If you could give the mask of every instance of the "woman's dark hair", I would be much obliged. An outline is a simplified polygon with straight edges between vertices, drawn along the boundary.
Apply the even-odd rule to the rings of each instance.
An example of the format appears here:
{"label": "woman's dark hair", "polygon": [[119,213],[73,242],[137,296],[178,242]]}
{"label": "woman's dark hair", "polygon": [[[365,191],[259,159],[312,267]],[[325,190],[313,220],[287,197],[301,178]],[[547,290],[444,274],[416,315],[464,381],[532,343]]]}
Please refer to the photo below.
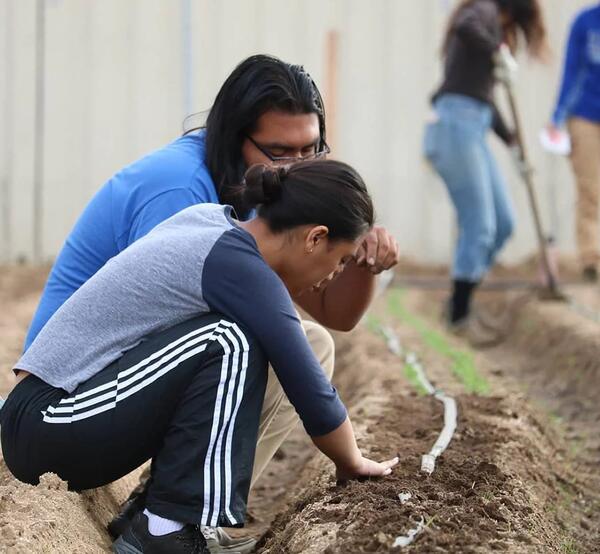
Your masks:
{"label": "woman's dark hair", "polygon": [[232,204],[241,217],[245,216],[251,206],[240,204],[239,187],[246,169],[242,154],[242,144],[246,135],[252,133],[259,117],[267,111],[277,110],[292,114],[303,114],[314,113],[318,116],[321,142],[317,147],[321,149],[325,140],[325,116],[322,98],[314,82],[302,66],[288,64],[275,57],[264,55],[254,55],[241,62],[228,77],[220,89],[206,121],[206,157],[208,168],[215,183],[220,201],[224,203]]}
{"label": "woman's dark hair", "polygon": [[[548,53],[548,47],[546,41],[546,30],[539,0],[493,0],[500,12],[509,16],[511,22],[504,27],[505,39],[513,51],[517,47],[520,30],[524,38],[529,52],[533,57],[544,60]],[[443,53],[447,52],[454,25],[461,10],[465,7],[481,0],[463,0],[456,8],[450,17],[443,45]]]}
{"label": "woman's dark hair", "polygon": [[347,164],[332,160],[316,160],[295,163],[288,166],[269,166],[258,164],[247,170],[245,177],[245,186],[240,193],[249,204],[258,205],[258,216],[265,220],[272,231],[278,233],[304,225],[326,225],[329,230],[329,238],[333,240],[355,240],[370,229],[374,223],[374,210],[372,201],[364,182],[358,173]]}

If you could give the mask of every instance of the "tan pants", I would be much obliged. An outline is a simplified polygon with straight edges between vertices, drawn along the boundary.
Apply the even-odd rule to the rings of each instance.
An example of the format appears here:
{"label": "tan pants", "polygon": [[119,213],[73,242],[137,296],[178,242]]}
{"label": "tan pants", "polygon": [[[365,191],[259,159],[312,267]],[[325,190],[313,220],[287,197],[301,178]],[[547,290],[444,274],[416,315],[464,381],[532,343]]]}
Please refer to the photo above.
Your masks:
{"label": "tan pants", "polygon": [[[298,415],[286,396],[271,366],[268,367],[268,378],[259,426],[257,444],[251,486],[256,482],[277,450],[299,421]],[[312,321],[302,320],[302,325],[308,340],[327,377],[331,380],[333,374],[335,349],[333,339],[329,332],[322,326]],[[150,466],[147,466],[140,476],[139,483],[134,492],[141,492],[150,476]]]}
{"label": "tan pants", "polygon": [[577,190],[576,230],[579,258],[582,266],[597,266],[600,261],[600,251],[599,236],[600,232],[599,215],[600,187],[600,124],[582,118],[574,117],[568,120],[568,129],[571,136],[572,146],[571,161],[576,180]]}
{"label": "tan pants", "polygon": [[[298,415],[286,396],[271,366],[268,367],[268,379],[259,427],[258,439],[251,485],[255,483],[279,447],[299,421]],[[319,324],[303,319],[302,324],[308,340],[327,377],[331,380],[334,369],[334,344],[333,339],[328,331]]]}

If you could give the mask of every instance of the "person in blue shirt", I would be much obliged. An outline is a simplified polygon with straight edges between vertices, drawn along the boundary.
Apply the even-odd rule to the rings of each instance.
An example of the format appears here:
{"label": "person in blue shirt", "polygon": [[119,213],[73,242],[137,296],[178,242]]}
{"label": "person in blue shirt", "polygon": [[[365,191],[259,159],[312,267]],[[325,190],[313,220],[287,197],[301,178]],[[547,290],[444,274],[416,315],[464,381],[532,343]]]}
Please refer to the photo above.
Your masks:
{"label": "person in blue shirt", "polygon": [[[241,62],[227,78],[218,93],[208,115],[205,127],[189,133],[118,172],[96,193],[79,218],[66,240],[51,271],[25,341],[25,352],[58,309],[109,260],[144,236],[158,224],[189,206],[205,203],[231,204],[241,221],[250,216],[253,207],[244,199],[242,182],[245,170],[256,163],[281,164],[324,157],[329,151],[326,141],[325,115],[321,96],[313,80],[301,66],[289,64],[271,56],[255,55]],[[398,244],[384,228],[375,226],[366,236],[358,255],[333,282],[294,297],[294,301],[317,322],[303,321],[302,325],[319,362],[330,379],[333,372],[334,347],[332,338],[323,327],[345,331],[352,329],[364,314],[373,296],[376,274],[398,262]],[[270,369],[261,419],[252,480],[253,484],[298,420],[275,375]],[[143,482],[132,494],[109,526],[110,533],[117,536],[129,522],[144,488]],[[205,531],[216,541],[215,551],[247,551],[253,547],[253,541],[234,542],[218,529]]]}
{"label": "person in blue shirt", "polygon": [[562,82],[550,129],[551,136],[558,133],[560,128],[566,125],[571,138],[571,162],[577,185],[576,235],[583,278],[587,281],[596,282],[598,278],[598,266],[600,259],[599,226],[598,213],[600,198],[600,3],[580,12],[572,24],[566,50]]}

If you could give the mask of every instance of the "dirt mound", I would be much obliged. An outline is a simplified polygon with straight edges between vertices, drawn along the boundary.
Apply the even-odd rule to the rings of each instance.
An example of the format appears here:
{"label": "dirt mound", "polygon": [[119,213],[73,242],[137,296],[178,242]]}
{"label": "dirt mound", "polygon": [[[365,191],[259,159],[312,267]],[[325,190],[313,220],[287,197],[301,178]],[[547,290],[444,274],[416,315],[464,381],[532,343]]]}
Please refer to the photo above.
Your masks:
{"label": "dirt mound", "polygon": [[[396,297],[382,298],[365,325],[355,332],[336,336],[337,356],[335,382],[351,413],[361,450],[377,460],[399,454],[402,461],[389,478],[336,485],[331,462],[316,452],[300,428],[285,444],[253,491],[249,505],[249,527],[242,532],[261,536],[270,526],[257,551],[270,554],[390,552],[396,536],[404,535],[422,519],[426,527],[407,552],[600,552],[600,486],[597,469],[600,456],[593,443],[600,420],[597,333],[600,328],[590,322],[585,323],[566,306],[540,307],[534,303],[517,302],[512,330],[504,344],[483,353],[471,352],[466,345],[446,335],[436,322],[444,294],[410,291],[400,300]],[[110,543],[104,527],[137,480],[137,472],[107,487],[81,494],[71,493],[56,476],[46,476],[37,488],[16,482],[0,460],[0,552],[107,552]],[[7,394],[13,379],[8,369],[17,357],[27,325],[36,304],[44,272],[15,268],[0,274],[0,297],[4,308],[0,316],[0,365],[0,394]],[[453,440],[430,477],[420,473],[420,455],[430,450],[443,424],[441,403],[419,394],[406,364],[387,350],[383,338],[371,332],[380,323],[393,324],[404,347],[417,352],[433,382],[458,400],[459,424]],[[501,294],[492,298],[501,308],[507,298]],[[405,503],[397,496],[402,493],[412,495]]]}
{"label": "dirt mound", "polygon": [[0,465],[0,552],[31,554],[54,552],[71,552],[95,554],[107,552],[110,546],[110,540],[106,531],[106,525],[137,479],[137,472],[109,486],[79,494],[67,490],[67,483],[61,480],[55,474],[47,474],[41,477],[39,485],[34,487],[14,480],[2,461]]}
{"label": "dirt mound", "polygon": [[[550,552],[569,542],[568,534],[556,510],[562,479],[551,464],[557,450],[540,430],[541,426],[522,403],[497,397],[485,398],[466,396],[459,398],[460,425],[450,448],[439,461],[436,471],[430,476],[420,473],[420,455],[430,450],[442,425],[442,409],[436,400],[407,394],[405,383],[384,396],[366,397],[353,411],[362,450],[377,459],[388,457],[397,450],[402,462],[387,479],[336,485],[330,464],[321,457],[313,462],[304,477],[304,488],[286,514],[278,518],[263,546],[263,553],[329,553],[389,552],[398,535],[405,535],[422,517],[427,528],[411,548],[411,552],[488,552],[494,550],[517,552]],[[411,493],[411,498],[403,504],[399,497],[399,493]]]}

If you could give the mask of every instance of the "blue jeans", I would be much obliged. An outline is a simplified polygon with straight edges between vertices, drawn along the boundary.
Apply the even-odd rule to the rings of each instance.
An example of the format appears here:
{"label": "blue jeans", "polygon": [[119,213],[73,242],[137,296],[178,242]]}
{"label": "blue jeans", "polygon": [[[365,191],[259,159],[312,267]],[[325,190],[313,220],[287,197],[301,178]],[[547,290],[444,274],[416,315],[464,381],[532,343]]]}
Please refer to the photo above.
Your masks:
{"label": "blue jeans", "polygon": [[462,95],[444,94],[434,104],[437,120],[428,124],[425,135],[424,148],[425,155],[445,183],[451,200],[456,210],[459,230],[459,236],[454,259],[453,278],[475,282],[481,280],[492,264],[496,256],[512,233],[514,224],[513,208],[506,186],[486,141],[486,134],[491,127],[492,109],[487,104]]}

